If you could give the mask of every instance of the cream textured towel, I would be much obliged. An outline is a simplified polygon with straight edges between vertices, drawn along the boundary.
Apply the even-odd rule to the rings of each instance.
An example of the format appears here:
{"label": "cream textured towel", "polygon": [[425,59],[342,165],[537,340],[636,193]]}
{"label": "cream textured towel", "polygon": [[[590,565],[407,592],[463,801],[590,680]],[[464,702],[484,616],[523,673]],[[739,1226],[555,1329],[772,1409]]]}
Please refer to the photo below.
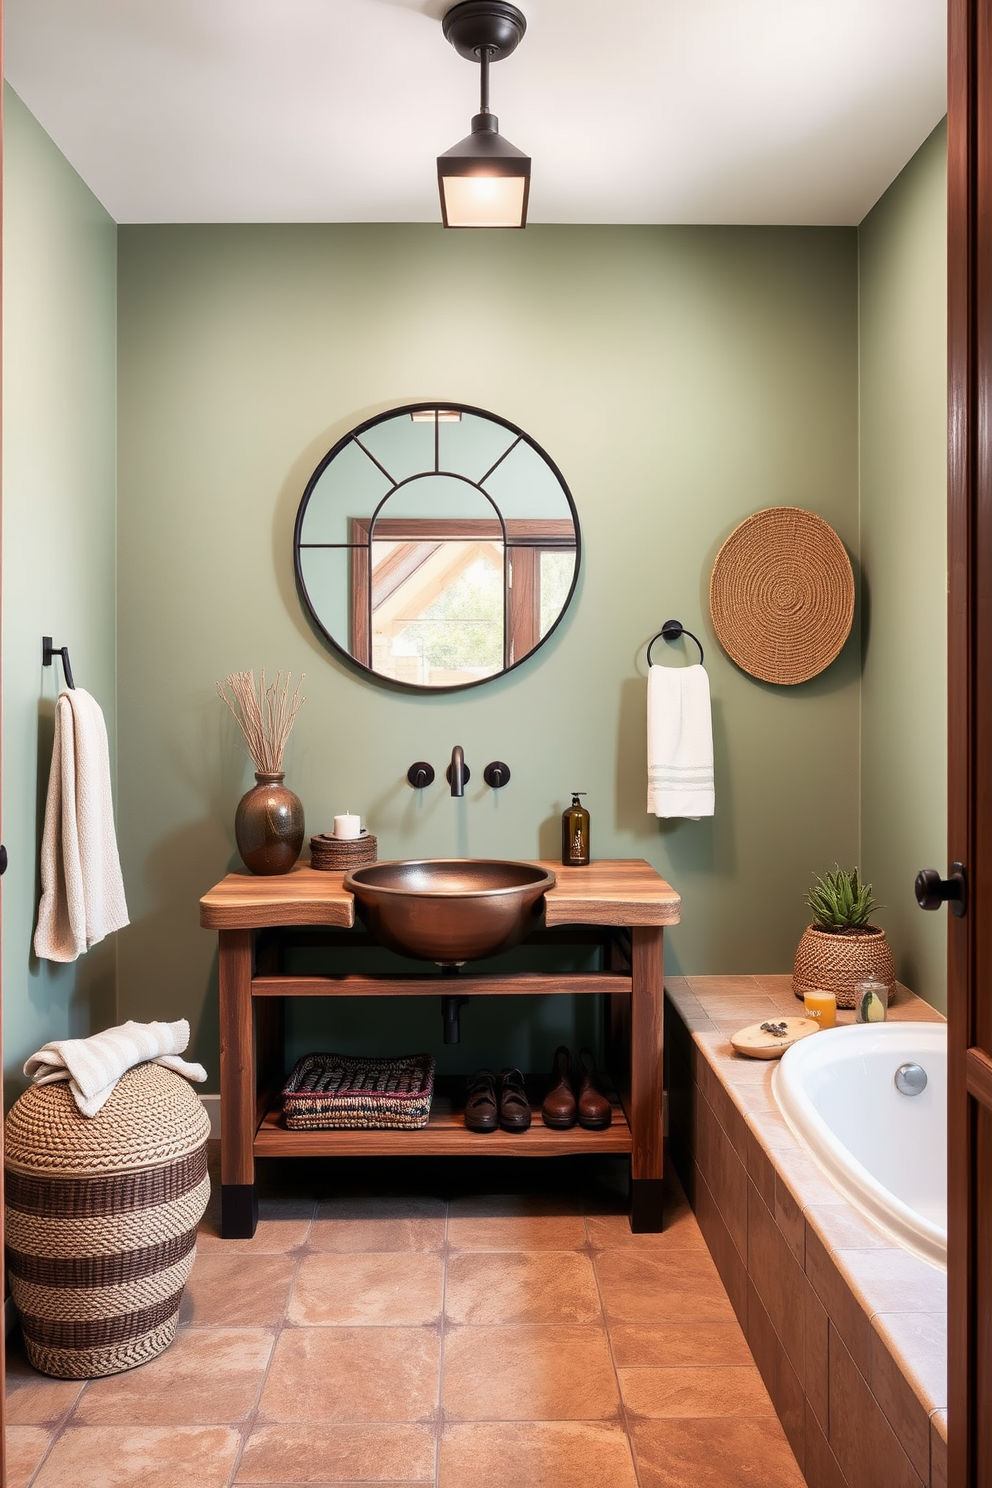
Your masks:
{"label": "cream textured towel", "polygon": [[50,1042],[26,1061],[22,1072],[38,1085],[67,1079],[78,1108],[84,1116],[93,1117],[106,1102],[121,1076],[129,1069],[143,1062],[157,1062],[192,1080],[204,1082],[207,1073],[201,1065],[187,1062],[178,1057],[187,1047],[190,1034],[189,1022],[182,1018],[174,1022],[139,1023],[132,1021],[84,1039],[69,1039]]}
{"label": "cream textured towel", "polygon": [[78,688],[61,692],[56,705],[54,744],[41,849],[41,899],[33,944],[37,957],[69,963],[96,943],[129,923],[115,835],[106,727],[100,707],[88,693]]}
{"label": "cream textured towel", "polygon": [[703,666],[698,664],[674,669],[652,664],[648,674],[648,812],[660,817],[685,817],[693,819],[714,815],[715,805],[711,708],[708,676]]}

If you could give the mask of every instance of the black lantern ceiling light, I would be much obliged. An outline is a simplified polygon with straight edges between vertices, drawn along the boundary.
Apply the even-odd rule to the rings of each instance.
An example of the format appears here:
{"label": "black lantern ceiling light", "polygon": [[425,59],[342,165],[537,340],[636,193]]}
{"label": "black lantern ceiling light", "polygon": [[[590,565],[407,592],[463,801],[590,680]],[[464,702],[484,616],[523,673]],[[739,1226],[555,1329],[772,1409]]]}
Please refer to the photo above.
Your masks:
{"label": "black lantern ceiling light", "polygon": [[471,134],[437,158],[438,180],[443,223],[446,228],[522,228],[526,225],[531,159],[498,134],[498,119],[489,109],[489,64],[511,55],[526,31],[526,20],[519,8],[502,0],[463,0],[444,15],[442,26],[445,36],[462,58],[479,62],[482,71],[480,112],[473,118]]}

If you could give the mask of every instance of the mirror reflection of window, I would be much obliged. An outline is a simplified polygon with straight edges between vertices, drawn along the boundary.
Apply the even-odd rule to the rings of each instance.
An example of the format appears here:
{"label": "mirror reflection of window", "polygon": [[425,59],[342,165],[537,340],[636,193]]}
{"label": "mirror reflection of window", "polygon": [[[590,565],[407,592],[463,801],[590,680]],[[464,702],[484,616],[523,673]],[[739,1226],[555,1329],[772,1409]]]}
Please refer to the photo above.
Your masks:
{"label": "mirror reflection of window", "polygon": [[350,431],[326,454],[309,481],[298,512],[294,540],[294,564],[300,597],[324,636],[368,671],[409,687],[442,689],[469,686],[502,673],[529,655],[554,629],[571,599],[577,577],[579,535],[574,506],[561,475],[546,454],[523,431],[493,415],[458,405],[422,404],[391,411]]}
{"label": "mirror reflection of window", "polygon": [[428,687],[456,686],[479,681],[503,670],[504,549],[501,541],[468,539],[464,541],[426,542],[371,542],[371,630],[373,671],[395,680]]}

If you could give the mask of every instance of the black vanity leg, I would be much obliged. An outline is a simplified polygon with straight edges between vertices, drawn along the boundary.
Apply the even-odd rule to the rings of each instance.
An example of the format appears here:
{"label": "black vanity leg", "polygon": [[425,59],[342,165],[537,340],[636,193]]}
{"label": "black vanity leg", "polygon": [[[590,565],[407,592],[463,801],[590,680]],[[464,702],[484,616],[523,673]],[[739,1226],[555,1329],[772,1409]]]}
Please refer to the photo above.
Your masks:
{"label": "black vanity leg", "polygon": [[221,1236],[225,1239],[248,1239],[254,1236],[258,1220],[258,1204],[257,1183],[245,1184],[221,1184]]}
{"label": "black vanity leg", "polygon": [[630,1226],[632,1233],[655,1233],[663,1230],[663,1210],[664,1184],[662,1179],[631,1178],[631,1189]]}

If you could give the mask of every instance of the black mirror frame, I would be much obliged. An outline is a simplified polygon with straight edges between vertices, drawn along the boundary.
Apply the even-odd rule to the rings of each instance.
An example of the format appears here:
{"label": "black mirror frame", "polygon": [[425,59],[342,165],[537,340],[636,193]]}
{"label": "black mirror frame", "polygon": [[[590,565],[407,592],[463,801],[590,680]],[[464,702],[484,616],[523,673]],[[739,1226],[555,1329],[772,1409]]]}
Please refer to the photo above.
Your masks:
{"label": "black mirror frame", "polygon": [[[557,629],[570,607],[577,587],[581,563],[581,532],[576,507],[569,488],[557,464],[533,438],[512,422],[487,410],[455,401],[434,399],[387,409],[347,431],[323,457],[308,480],[296,516],[293,539],[293,564],[297,592],[306,614],[317,631],[334,650],[361,674],[372,678],[380,685],[419,695],[440,695],[480,687],[514,671],[536,654]],[[575,533],[575,560],[571,584],[555,621],[537,643],[521,657],[488,676],[475,681],[435,687],[402,681],[382,674],[358,659],[329,632],[318,615],[308,592],[302,569],[301,554],[301,536],[308,505],[320,479],[329,465],[353,440],[375,426],[401,415],[410,415],[434,410],[454,410],[498,424],[529,446],[552,472],[567,502]],[[392,489],[379,501],[372,518],[373,524]],[[494,499],[483,492],[494,507],[502,526],[504,520]]]}

